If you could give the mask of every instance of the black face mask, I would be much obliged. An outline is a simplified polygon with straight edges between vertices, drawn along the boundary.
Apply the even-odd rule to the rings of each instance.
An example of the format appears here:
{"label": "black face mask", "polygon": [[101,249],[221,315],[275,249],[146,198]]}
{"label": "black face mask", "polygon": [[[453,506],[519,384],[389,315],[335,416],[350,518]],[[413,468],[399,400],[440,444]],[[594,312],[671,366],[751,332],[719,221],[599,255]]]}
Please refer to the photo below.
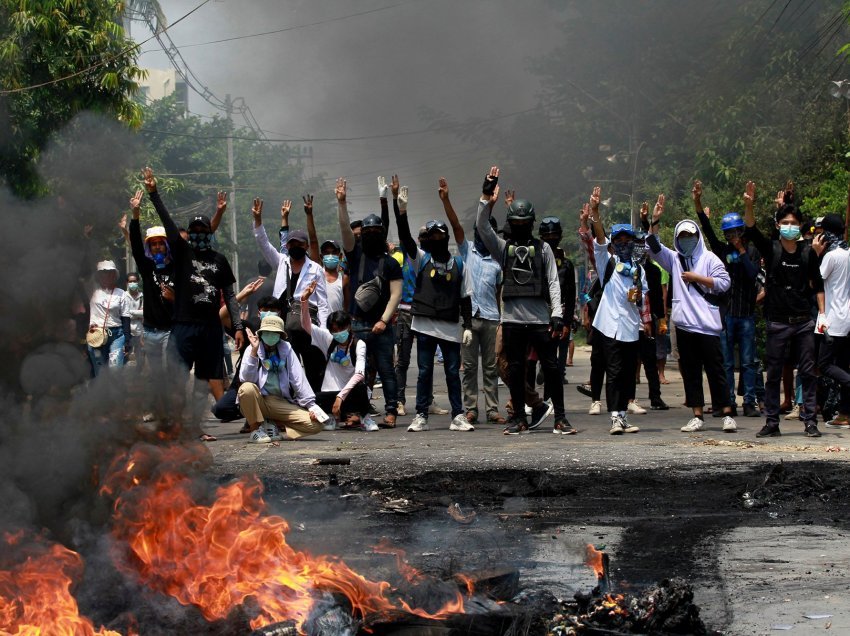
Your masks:
{"label": "black face mask", "polygon": [[532,237],[532,225],[527,223],[525,224],[510,224],[511,238],[516,244],[526,244]]}
{"label": "black face mask", "polygon": [[419,242],[419,247],[423,252],[430,253],[432,252],[432,242],[428,239],[420,239]]}
{"label": "black face mask", "polygon": [[296,261],[300,261],[305,258],[306,254],[306,249],[300,246],[294,246],[289,249],[290,258]]}
{"label": "black face mask", "polygon": [[560,239],[551,239],[545,241],[550,247],[553,251],[554,252],[558,247],[560,243]]}
{"label": "black face mask", "polygon": [[447,262],[451,256],[448,247],[448,237],[444,239],[434,240],[429,241],[431,247],[430,252],[435,259],[436,260],[442,262]]}
{"label": "black face mask", "polygon": [[362,240],[363,252],[369,256],[373,257],[379,255],[385,251],[385,241],[382,235],[377,233],[370,233],[362,235]]}

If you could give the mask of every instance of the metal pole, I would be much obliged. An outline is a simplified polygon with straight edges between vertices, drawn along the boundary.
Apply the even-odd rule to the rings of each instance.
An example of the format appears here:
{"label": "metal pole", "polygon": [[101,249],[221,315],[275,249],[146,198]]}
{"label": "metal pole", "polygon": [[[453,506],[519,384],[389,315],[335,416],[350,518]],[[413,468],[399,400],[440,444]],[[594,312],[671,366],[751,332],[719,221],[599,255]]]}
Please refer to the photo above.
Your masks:
{"label": "metal pole", "polygon": [[231,188],[229,204],[231,208],[231,213],[230,217],[231,223],[231,240],[233,249],[231,261],[232,270],[236,279],[236,290],[240,288],[240,280],[237,230],[237,212],[236,189],[234,177],[234,161],[233,140],[232,133],[233,129],[232,114],[232,102],[230,94],[227,94],[225,100],[228,123],[227,152],[228,172]]}

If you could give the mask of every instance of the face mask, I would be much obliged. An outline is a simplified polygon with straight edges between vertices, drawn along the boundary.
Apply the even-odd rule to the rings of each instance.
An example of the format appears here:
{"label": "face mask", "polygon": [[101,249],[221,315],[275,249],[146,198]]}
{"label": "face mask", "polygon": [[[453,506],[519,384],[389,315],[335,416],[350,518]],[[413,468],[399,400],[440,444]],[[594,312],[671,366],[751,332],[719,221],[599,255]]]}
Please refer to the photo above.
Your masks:
{"label": "face mask", "polygon": [[679,250],[684,256],[688,257],[692,256],[698,244],[699,239],[697,236],[677,238]]}
{"label": "face mask", "polygon": [[743,232],[739,230],[734,231],[726,232],[725,236],[726,240],[731,243],[732,240],[739,239],[743,238]]}
{"label": "face mask", "polygon": [[632,259],[635,263],[643,263],[646,258],[646,248],[645,244],[635,244],[633,248]]}
{"label": "face mask", "polygon": [[800,237],[801,233],[800,227],[795,225],[788,224],[780,225],[779,231],[781,238],[788,240],[796,240]]}
{"label": "face mask", "polygon": [[260,315],[261,320],[269,316],[279,316],[279,313],[275,311],[262,311],[261,310]]}
{"label": "face mask", "polygon": [[138,282],[130,282],[132,283],[128,283],[128,287],[129,291],[134,292],[138,291],[140,287]]}
{"label": "face mask", "polygon": [[349,330],[344,330],[339,332],[331,334],[336,342],[341,343],[346,342],[349,336]]}
{"label": "face mask", "polygon": [[433,242],[429,239],[423,239],[419,241],[419,246],[422,251],[428,253],[432,253]]}
{"label": "face mask", "polygon": [[551,239],[545,241],[550,247],[553,251],[553,252],[559,247],[560,241],[559,239]]}
{"label": "face mask", "polygon": [[331,254],[327,254],[322,257],[322,261],[325,268],[330,270],[334,270],[338,268],[340,261],[340,257],[336,255]]}
{"label": "face mask", "polygon": [[260,336],[264,344],[270,347],[274,347],[280,342],[281,338],[281,334],[276,332],[263,332]]}
{"label": "face mask", "polygon": [[842,236],[829,232],[825,231],[823,234],[823,239],[826,246],[826,251],[828,252],[833,250],[833,249],[841,247],[842,249],[846,249],[847,245],[844,241]]}
{"label": "face mask", "polygon": [[370,256],[377,256],[384,252],[385,246],[385,241],[382,235],[383,234],[371,232],[362,237],[363,252]]}
{"label": "face mask", "polygon": [[513,241],[519,244],[526,244],[532,237],[532,227],[530,223],[525,223],[523,224],[510,224],[511,237]]}
{"label": "face mask", "polygon": [[632,259],[634,244],[630,241],[625,243],[613,243],[614,252],[621,262],[630,262]]}
{"label": "face mask", "polygon": [[448,247],[448,238],[443,239],[429,241],[431,247],[430,252],[436,259],[444,262],[448,260],[450,256],[450,253]]}
{"label": "face mask", "polygon": [[195,233],[191,232],[189,235],[189,242],[193,249],[200,250],[207,250],[211,248],[210,234],[206,233]]}
{"label": "face mask", "polygon": [[289,254],[291,259],[298,261],[302,260],[306,255],[306,249],[300,246],[294,246],[289,249]]}
{"label": "face mask", "polygon": [[166,254],[162,253],[158,253],[153,255],[153,259],[156,269],[163,269],[166,264]]}

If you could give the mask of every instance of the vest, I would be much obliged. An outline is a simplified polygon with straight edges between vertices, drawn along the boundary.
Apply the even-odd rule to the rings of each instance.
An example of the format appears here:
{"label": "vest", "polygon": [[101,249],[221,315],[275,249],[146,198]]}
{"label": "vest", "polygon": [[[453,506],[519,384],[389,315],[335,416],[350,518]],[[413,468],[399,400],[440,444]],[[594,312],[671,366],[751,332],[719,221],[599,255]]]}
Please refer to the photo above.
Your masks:
{"label": "vest", "polygon": [[503,275],[502,298],[533,297],[548,298],[548,288],[543,267],[543,243],[537,239],[531,239],[527,246],[517,245],[512,241],[507,242],[504,252],[502,265]]}
{"label": "vest", "polygon": [[554,252],[557,271],[560,287],[562,304],[566,304],[566,294],[569,283],[574,281],[575,278],[574,267],[571,261],[567,258],[563,248],[558,247]]}
{"label": "vest", "polygon": [[426,254],[421,264],[416,280],[416,289],[411,307],[411,315],[447,321],[457,323],[460,317],[460,305],[463,277],[463,262],[459,257],[455,256],[446,264],[451,268],[446,271],[442,266],[438,268],[433,261],[430,254]]}

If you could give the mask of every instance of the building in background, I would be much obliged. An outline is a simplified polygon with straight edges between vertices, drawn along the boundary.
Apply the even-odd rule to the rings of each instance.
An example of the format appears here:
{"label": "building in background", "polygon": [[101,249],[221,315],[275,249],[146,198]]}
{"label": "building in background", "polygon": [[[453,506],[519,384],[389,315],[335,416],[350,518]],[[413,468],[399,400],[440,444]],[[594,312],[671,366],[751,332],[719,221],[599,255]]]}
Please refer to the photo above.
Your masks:
{"label": "building in background", "polygon": [[147,105],[153,101],[158,100],[176,93],[178,103],[184,111],[188,110],[188,87],[184,80],[180,77],[174,69],[156,69],[148,68],[146,78],[139,81],[139,99]]}

